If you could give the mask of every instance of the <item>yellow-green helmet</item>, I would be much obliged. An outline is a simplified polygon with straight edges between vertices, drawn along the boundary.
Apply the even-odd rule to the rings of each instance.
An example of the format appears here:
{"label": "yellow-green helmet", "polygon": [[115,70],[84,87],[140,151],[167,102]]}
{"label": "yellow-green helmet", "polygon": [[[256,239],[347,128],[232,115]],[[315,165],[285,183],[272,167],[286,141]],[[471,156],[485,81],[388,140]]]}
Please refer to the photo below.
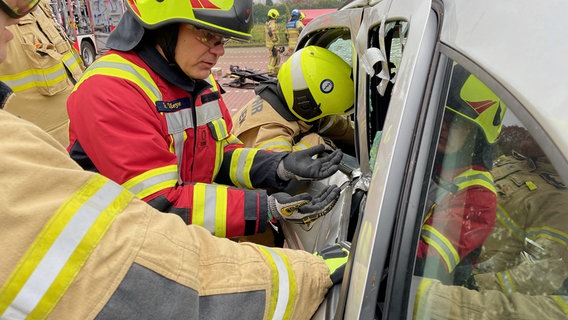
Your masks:
{"label": "yellow-green helmet", "polygon": [[501,131],[503,120],[507,107],[495,93],[476,77],[460,65],[456,64],[453,69],[451,83],[446,106],[447,109],[468,120],[482,130],[488,143],[495,143],[499,137]]}
{"label": "yellow-green helmet", "polygon": [[295,116],[304,121],[310,122],[328,115],[345,114],[352,110],[354,102],[354,84],[351,76],[352,72],[351,67],[337,55],[323,47],[313,46],[308,46],[295,52],[282,66],[277,76],[279,84],[289,109]]}
{"label": "yellow-green helmet", "polygon": [[252,0],[142,0],[128,0],[128,9],[146,29],[156,29],[167,24],[178,23],[189,23],[201,28],[210,30],[221,34],[228,38],[232,38],[242,40],[248,40],[252,39],[251,30],[253,25],[252,16]]}
{"label": "yellow-green helmet", "polygon": [[279,15],[279,12],[275,9],[270,9],[267,14],[268,17],[272,19],[276,19]]}

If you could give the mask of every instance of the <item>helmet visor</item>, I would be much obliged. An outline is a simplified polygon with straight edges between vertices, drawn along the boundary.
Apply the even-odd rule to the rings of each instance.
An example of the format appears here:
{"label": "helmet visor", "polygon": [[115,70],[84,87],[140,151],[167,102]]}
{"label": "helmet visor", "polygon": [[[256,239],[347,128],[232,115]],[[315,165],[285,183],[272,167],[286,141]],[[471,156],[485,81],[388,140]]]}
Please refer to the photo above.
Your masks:
{"label": "helmet visor", "polygon": [[8,15],[13,18],[20,18],[24,16],[33,10],[37,4],[38,4],[39,0],[0,0],[0,8]]}

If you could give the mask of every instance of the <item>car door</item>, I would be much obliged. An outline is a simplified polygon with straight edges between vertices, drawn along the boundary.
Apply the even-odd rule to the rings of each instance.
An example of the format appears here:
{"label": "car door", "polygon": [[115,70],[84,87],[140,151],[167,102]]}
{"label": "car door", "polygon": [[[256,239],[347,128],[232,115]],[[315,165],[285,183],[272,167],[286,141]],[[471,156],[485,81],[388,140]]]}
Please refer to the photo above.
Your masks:
{"label": "car door", "polygon": [[[503,17],[507,10],[497,7],[492,13],[488,4],[472,6],[466,1],[433,2],[429,5],[422,44],[434,49],[430,59],[412,59],[421,52],[408,46],[417,20],[410,3],[395,0],[384,17],[409,17],[404,49],[385,118],[363,215],[353,243],[345,310],[339,317],[346,319],[565,319],[568,315],[566,282],[568,271],[566,256],[568,252],[566,192],[566,158],[563,154],[565,139],[556,136],[558,119],[551,122],[538,114],[558,106],[537,103],[549,99],[544,95],[526,99],[521,88],[530,84],[530,77],[512,77],[518,70],[492,63],[508,56],[496,54],[486,36],[495,17]],[[512,27],[498,36],[490,37],[516,51]],[[374,109],[367,107],[365,118],[380,127],[380,118],[373,117]],[[406,58],[414,61],[412,78],[405,74]],[[522,39],[530,36],[542,38],[542,33],[523,33]],[[411,86],[420,78],[427,82],[425,86]],[[371,95],[370,105],[375,106],[380,97]],[[556,96],[561,87],[548,93]],[[556,113],[562,120],[567,113]],[[388,136],[393,127],[395,137]],[[525,15],[530,16],[530,10],[523,10]],[[535,52],[525,52],[528,58]]]}
{"label": "car door", "polygon": [[[342,287],[334,287],[313,319],[329,319],[344,312],[344,308],[348,305],[344,318],[349,319],[362,318],[364,314],[373,315],[379,287],[374,279],[381,279],[388,255],[389,239],[394,227],[395,211],[406,163],[410,155],[410,142],[414,134],[418,113],[407,110],[419,110],[425,88],[435,43],[436,20],[427,3],[416,4],[411,1],[403,1],[394,7],[388,2],[367,3],[355,1],[337,12],[316,18],[304,30],[296,48],[312,45],[323,46],[337,53],[352,65],[356,88],[354,120],[357,132],[357,147],[354,153],[347,156],[341,172],[327,180],[292,186],[293,190],[316,190],[329,183],[335,183],[342,187],[342,194],[334,210],[308,227],[287,224],[282,225],[289,247],[313,251],[324,245],[340,240],[354,240],[357,247],[354,251],[352,270],[347,272]],[[373,191],[373,199],[365,199],[371,178],[377,186],[384,184],[392,187]],[[338,48],[339,39],[348,40],[352,49],[345,56]],[[375,158],[371,156],[371,150],[376,148],[380,140],[380,151]],[[385,241],[376,244],[373,240],[379,232]],[[371,169],[371,163],[383,169],[373,173]],[[380,73],[385,65],[391,70],[388,74]],[[389,9],[395,18],[388,18]],[[360,223],[360,231],[355,230]],[[399,88],[395,93],[392,88]],[[403,51],[412,53],[407,55]]]}

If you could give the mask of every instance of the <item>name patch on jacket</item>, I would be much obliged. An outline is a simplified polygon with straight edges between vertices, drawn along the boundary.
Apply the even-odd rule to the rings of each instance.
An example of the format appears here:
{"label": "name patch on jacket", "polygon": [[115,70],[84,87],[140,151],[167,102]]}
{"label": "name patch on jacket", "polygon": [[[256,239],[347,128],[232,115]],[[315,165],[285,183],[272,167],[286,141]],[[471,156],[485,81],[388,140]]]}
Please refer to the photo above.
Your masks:
{"label": "name patch on jacket", "polygon": [[191,98],[184,98],[178,99],[171,101],[157,101],[156,104],[157,110],[160,112],[173,112],[188,108],[189,108],[193,105],[192,100]]}

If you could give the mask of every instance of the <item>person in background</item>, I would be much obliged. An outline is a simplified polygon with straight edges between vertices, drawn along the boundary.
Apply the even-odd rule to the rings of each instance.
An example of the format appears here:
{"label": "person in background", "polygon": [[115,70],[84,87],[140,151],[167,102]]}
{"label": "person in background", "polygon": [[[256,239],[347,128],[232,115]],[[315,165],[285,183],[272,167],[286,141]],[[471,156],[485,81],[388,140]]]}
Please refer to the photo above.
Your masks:
{"label": "person in background", "polygon": [[269,59],[267,69],[268,74],[274,76],[278,74],[280,67],[280,53],[278,47],[280,43],[279,30],[277,20],[280,14],[276,9],[270,9],[267,14],[267,19],[264,26],[265,36],[265,45],[267,49]]}
{"label": "person in background", "polygon": [[[0,81],[0,166],[3,170],[0,181],[4,187],[0,192],[2,222],[0,236],[1,253],[0,276],[0,318],[7,319],[236,319],[310,318],[333,283],[341,281],[345,264],[349,256],[349,243],[340,243],[324,248],[313,254],[304,251],[264,247],[249,243],[241,244],[212,236],[207,230],[195,225],[188,226],[175,216],[159,212],[119,185],[99,174],[82,170],[68,155],[64,147],[37,126],[1,109],[14,94],[7,85]],[[6,26],[14,25],[37,6],[37,1],[0,0],[0,63],[6,59],[9,42],[13,36]]]}
{"label": "person in background", "polygon": [[[340,193],[338,186],[331,185],[312,196],[306,193],[293,196],[282,192],[292,179],[322,179],[336,172],[342,156],[341,151],[312,158],[326,149],[322,144],[301,153],[268,152],[263,150],[247,148],[231,133],[232,123],[230,114],[221,95],[220,87],[211,74],[211,69],[224,53],[224,44],[228,38],[251,40],[252,14],[252,0],[226,2],[230,8],[196,7],[184,0],[174,0],[166,2],[129,2],[128,9],[106,43],[112,49],[95,61],[77,84],[67,103],[70,120],[70,135],[69,154],[85,169],[98,172],[127,188],[160,211],[176,214],[189,224],[199,224],[220,237],[234,237],[264,232],[269,221],[285,219],[297,223],[307,223],[324,215],[332,209]],[[266,189],[274,191],[269,196]]]}
{"label": "person in background", "polygon": [[6,27],[14,36],[14,40],[8,43],[8,54],[4,63],[0,65],[0,80],[7,84],[16,93],[5,106],[5,110],[34,123],[49,133],[65,147],[68,143],[68,118],[65,103],[74,86],[84,71],[84,66],[78,54],[62,28],[53,18],[53,11],[47,0],[41,0],[36,8],[27,15],[21,18],[17,24]]}
{"label": "person in background", "polygon": [[337,55],[325,48],[314,46],[308,46],[297,51],[283,64],[276,80],[262,83],[255,89],[257,95],[240,110],[233,115],[233,133],[245,146],[277,151],[294,151],[303,150],[323,143],[331,150],[338,148],[352,151],[354,143],[354,125],[348,114],[353,110],[354,90],[351,67]]}
{"label": "person in background", "polygon": [[285,55],[289,55],[293,53],[297,43],[299,35],[302,31],[305,25],[301,21],[301,12],[297,9],[293,9],[291,12],[291,18],[286,24],[285,34],[288,45]]}

